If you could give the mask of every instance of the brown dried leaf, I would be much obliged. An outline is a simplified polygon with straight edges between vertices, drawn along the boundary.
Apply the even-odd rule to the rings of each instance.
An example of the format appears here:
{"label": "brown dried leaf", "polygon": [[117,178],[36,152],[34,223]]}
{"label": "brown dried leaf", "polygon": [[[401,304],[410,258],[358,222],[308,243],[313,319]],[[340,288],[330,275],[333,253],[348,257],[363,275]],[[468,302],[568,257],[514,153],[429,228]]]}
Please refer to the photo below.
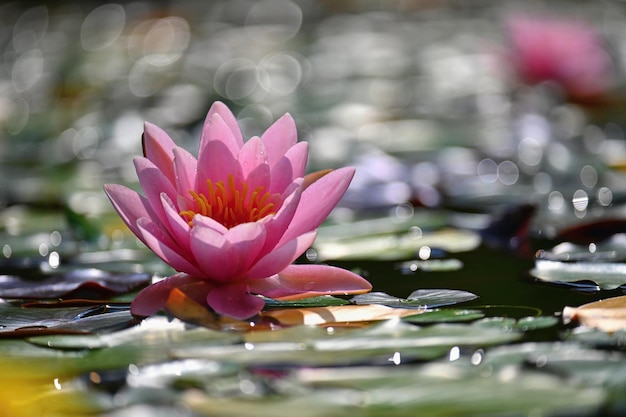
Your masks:
{"label": "brown dried leaf", "polygon": [[189,297],[179,289],[175,288],[170,291],[170,292],[165,305],[166,310],[171,314],[181,320],[191,323],[203,326],[208,328],[217,329],[221,328],[216,315],[207,308],[201,305]]}
{"label": "brown dried leaf", "polygon": [[399,318],[423,313],[426,309],[413,309],[393,308],[382,305],[372,304],[367,305],[353,305],[333,306],[309,308],[287,309],[274,310],[263,312],[261,315],[265,317],[270,317],[276,320],[281,324],[286,325],[310,325],[333,324],[349,324],[353,322],[367,322],[384,320],[394,318]]}
{"label": "brown dried leaf", "polygon": [[609,333],[622,329],[626,329],[626,296],[620,296],[585,304],[579,307],[572,307],[566,306],[563,310],[563,318],[565,322],[576,320],[583,325],[590,327],[596,328]]}

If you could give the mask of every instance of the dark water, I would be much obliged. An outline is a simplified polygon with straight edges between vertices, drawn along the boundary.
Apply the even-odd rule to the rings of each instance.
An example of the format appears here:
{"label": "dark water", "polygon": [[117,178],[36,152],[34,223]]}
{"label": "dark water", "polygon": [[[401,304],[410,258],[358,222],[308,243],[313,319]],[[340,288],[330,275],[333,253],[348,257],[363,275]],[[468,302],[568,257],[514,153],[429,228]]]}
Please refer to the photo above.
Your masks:
{"label": "dark water", "polygon": [[474,307],[485,308],[485,314],[517,318],[538,315],[559,315],[564,306],[577,306],[601,299],[622,294],[621,290],[609,291],[586,291],[566,285],[543,283],[536,280],[528,273],[534,266],[534,260],[523,259],[511,254],[487,248],[483,246],[474,251],[451,255],[463,263],[463,268],[457,271],[439,271],[433,272],[419,271],[406,273],[400,266],[401,262],[377,262],[361,261],[357,263],[341,263],[345,268],[358,267],[373,285],[375,291],[382,291],[398,297],[406,297],[415,289],[458,289],[472,292],[480,297],[475,300],[464,303],[458,307]]}

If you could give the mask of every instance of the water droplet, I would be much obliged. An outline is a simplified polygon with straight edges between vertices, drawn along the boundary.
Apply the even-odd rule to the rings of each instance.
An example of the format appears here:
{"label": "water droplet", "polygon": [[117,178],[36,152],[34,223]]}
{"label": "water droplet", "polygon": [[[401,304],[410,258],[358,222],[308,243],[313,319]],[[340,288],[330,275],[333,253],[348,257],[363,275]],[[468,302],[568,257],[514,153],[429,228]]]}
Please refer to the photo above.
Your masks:
{"label": "water droplet", "polygon": [[315,262],[318,258],[318,254],[316,250],[312,248],[310,248],[306,251],[305,255],[308,261],[313,262]]}
{"label": "water droplet", "polygon": [[582,211],[586,210],[588,205],[589,199],[587,193],[583,190],[577,190],[574,194],[572,200],[573,205],[576,211]]}
{"label": "water droplet", "polygon": [[601,187],[597,192],[597,199],[600,205],[604,206],[608,206],[611,204],[613,196],[612,195],[612,191],[607,187]]}
{"label": "water droplet", "polygon": [[477,173],[481,181],[485,183],[494,183],[497,179],[497,172],[498,166],[494,160],[490,159],[482,159],[478,164],[477,169]]}
{"label": "water droplet", "polygon": [[51,268],[54,269],[58,268],[60,264],[60,256],[58,252],[54,251],[52,252],[51,252],[48,259],[48,263]]}
{"label": "water droplet", "polygon": [[38,251],[41,256],[47,256],[49,252],[48,244],[42,243],[39,246]]}
{"label": "water droplet", "polygon": [[451,348],[449,352],[449,361],[455,361],[459,359],[460,358],[460,354],[461,352],[459,347],[457,346],[455,346]]}
{"label": "water droplet", "polygon": [[472,355],[470,359],[471,364],[476,366],[477,365],[481,364],[484,358],[484,354],[485,352],[481,349],[477,349]]}
{"label": "water droplet", "polygon": [[430,258],[431,254],[431,248],[427,246],[421,246],[418,252],[419,259],[426,260]]}
{"label": "water droplet", "polygon": [[246,395],[252,395],[256,393],[257,389],[256,385],[252,380],[246,379],[242,379],[239,384],[239,387],[242,393]]}
{"label": "water droplet", "polygon": [[400,365],[401,363],[401,353],[396,351],[388,360],[388,361],[393,363],[395,365]]}
{"label": "water droplet", "polygon": [[50,243],[54,246],[58,246],[61,244],[62,240],[62,236],[60,232],[58,231],[53,231],[50,235]]}
{"label": "water droplet", "polygon": [[422,237],[423,233],[421,228],[417,226],[413,226],[409,229],[409,233],[410,237],[415,238],[413,239],[418,239]]}
{"label": "water droplet", "polygon": [[548,199],[548,206],[551,212],[559,212],[563,209],[565,200],[563,196],[560,192],[556,191],[553,191],[549,194]]}
{"label": "water droplet", "polygon": [[584,165],[580,172],[580,177],[581,181],[585,187],[589,188],[593,188],[596,184],[598,180],[598,174],[595,168],[589,165]]}
{"label": "water droplet", "polygon": [[519,170],[517,166],[514,162],[506,160],[500,163],[497,167],[497,175],[498,179],[502,184],[509,185],[513,185],[518,181],[519,177]]}

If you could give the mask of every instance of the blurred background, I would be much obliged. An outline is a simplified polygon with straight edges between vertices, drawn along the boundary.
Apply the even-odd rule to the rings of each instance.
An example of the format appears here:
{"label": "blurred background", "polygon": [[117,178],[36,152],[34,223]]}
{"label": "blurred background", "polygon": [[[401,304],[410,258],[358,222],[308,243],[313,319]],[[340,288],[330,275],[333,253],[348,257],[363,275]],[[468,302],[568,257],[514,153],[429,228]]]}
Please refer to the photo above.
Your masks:
{"label": "blurred background", "polygon": [[[366,214],[394,213],[400,217],[420,208],[482,214],[513,204],[536,204],[535,232],[549,237],[564,225],[609,216],[623,217],[626,157],[624,68],[626,61],[626,5],[622,2],[523,2],[404,0],[376,1],[246,0],[108,2],[85,1],[5,2],[0,4],[0,212],[5,235],[16,236],[31,228],[63,229],[58,217],[46,218],[47,209],[62,212],[64,220],[88,237],[88,221],[108,218],[113,212],[101,186],[111,182],[137,186],[132,157],[141,153],[141,136],[144,119],[160,126],[184,147],[195,153],[204,116],[213,101],[222,100],[234,110],[247,137],[259,134],[286,111],[297,121],[300,140],[310,141],[309,170],[348,165],[357,166],[357,176],[333,218],[344,222]],[[105,230],[107,240],[122,239],[124,227],[119,222]],[[7,259],[15,250],[7,242],[2,250]],[[49,236],[46,244],[53,247],[56,240]]]}

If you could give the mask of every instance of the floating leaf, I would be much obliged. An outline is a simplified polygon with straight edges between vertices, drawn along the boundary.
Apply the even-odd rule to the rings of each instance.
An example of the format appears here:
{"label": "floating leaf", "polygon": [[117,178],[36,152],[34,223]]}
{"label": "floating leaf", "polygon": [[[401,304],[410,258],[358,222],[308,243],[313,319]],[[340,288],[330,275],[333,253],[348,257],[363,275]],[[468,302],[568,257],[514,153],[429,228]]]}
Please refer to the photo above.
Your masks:
{"label": "floating leaf", "polygon": [[83,333],[94,332],[109,332],[127,327],[135,323],[135,319],[129,314],[128,307],[114,308],[103,305],[88,307],[40,308],[24,308],[6,303],[0,303],[0,337],[29,337],[34,335],[43,334]]}
{"label": "floating leaf", "polygon": [[481,231],[481,235],[486,245],[496,248],[502,248],[520,253],[522,255],[528,255],[530,251],[528,243],[528,235],[529,225],[537,210],[535,206],[530,204],[525,203],[508,206],[500,212],[495,214],[490,224]]}
{"label": "floating leaf", "polygon": [[573,263],[561,262],[545,260],[537,260],[535,264],[535,268],[530,271],[531,275],[540,280],[556,283],[566,283],[573,284],[585,281],[590,281],[596,283],[602,290],[612,290],[626,284],[626,263],[577,262]]}
{"label": "floating leaf", "polygon": [[537,258],[543,260],[569,262],[578,262],[582,261],[591,262],[612,262],[623,261],[626,257],[626,234],[617,234],[608,240],[590,245],[579,245],[567,242],[560,243],[549,250],[540,250],[537,254]]}
{"label": "floating leaf", "polygon": [[409,309],[393,308],[381,305],[373,304],[368,305],[354,305],[334,306],[310,308],[300,308],[272,310],[261,313],[261,317],[270,317],[276,320],[281,324],[286,325],[298,325],[302,324],[307,325],[332,324],[379,321],[411,315],[415,315],[417,311],[414,309]]}
{"label": "floating leaf", "polygon": [[471,321],[482,318],[486,315],[482,311],[469,309],[442,309],[438,310],[427,311],[420,314],[405,317],[403,320],[413,323],[419,324],[424,323],[455,322]]}
{"label": "floating leaf", "polygon": [[192,299],[185,295],[186,294],[175,287],[170,293],[165,304],[167,311],[179,319],[191,323],[203,326],[208,328],[217,329],[221,328],[217,315],[204,306],[201,305]]}
{"label": "floating leaf", "polygon": [[76,269],[67,273],[50,276],[39,279],[25,279],[15,276],[0,276],[0,298],[17,299],[42,299],[65,298],[80,298],[105,299],[114,295],[132,291],[148,284],[151,278],[151,274],[143,273],[119,274],[107,272],[97,269]]}
{"label": "floating leaf", "polygon": [[541,329],[551,327],[557,325],[559,322],[559,318],[552,316],[531,316],[527,317],[524,317],[517,320],[516,327],[520,330],[524,331]]}
{"label": "floating leaf", "polygon": [[321,296],[311,297],[294,300],[277,300],[268,298],[264,298],[265,302],[265,307],[280,308],[295,307],[293,308],[310,307],[321,307],[345,305],[349,303],[348,301],[340,298],[329,295],[325,295]]}
{"label": "floating leaf", "polygon": [[356,304],[381,304],[392,307],[417,308],[431,308],[448,305],[451,305],[476,299],[478,296],[470,292],[461,290],[441,289],[423,289],[414,291],[405,299],[392,296],[382,292],[372,292],[355,296],[350,301]]}
{"label": "floating leaf", "polygon": [[317,239],[321,241],[333,241],[347,239],[353,239],[376,235],[380,236],[405,233],[413,228],[419,228],[420,232],[423,228],[434,229],[446,226],[447,222],[446,215],[431,211],[415,211],[412,216],[405,218],[400,218],[396,216],[390,217],[377,217],[351,221],[346,223],[332,224],[325,224],[318,228]]}
{"label": "floating leaf", "polygon": [[563,241],[586,244],[599,242],[608,239],[616,234],[625,233],[626,231],[626,220],[619,218],[602,218],[591,222],[575,225],[564,229],[559,232],[558,239]]}
{"label": "floating leaf", "polygon": [[484,318],[473,323],[478,326],[489,327],[499,327],[505,329],[510,329],[522,331],[530,331],[553,326],[560,322],[558,318],[551,316],[530,316],[517,319],[509,317],[492,317]]}
{"label": "floating leaf", "polygon": [[[0,343],[0,348],[5,355],[4,360],[11,362],[32,360],[32,355],[43,359],[58,358],[54,366],[66,373],[70,372],[115,369],[126,369],[130,363],[139,366],[161,362],[171,359],[170,350],[181,347],[207,346],[218,345],[226,349],[232,345],[242,341],[242,337],[239,333],[210,330],[202,327],[190,327],[177,319],[171,320],[161,316],[156,316],[144,320],[140,325],[108,334],[68,335],[47,335],[28,338],[28,348],[17,347],[13,350],[9,349],[10,345]],[[1,366],[4,358],[0,358]]]}
{"label": "floating leaf", "polygon": [[446,229],[434,232],[422,233],[416,235],[409,232],[401,235],[392,234],[385,235],[362,236],[352,239],[317,239],[314,245],[317,261],[333,260],[354,260],[358,259],[377,260],[399,260],[414,257],[421,247],[437,248],[449,252],[465,252],[474,249],[480,245],[481,239],[477,233],[471,231],[458,229]]}
{"label": "floating leaf", "polygon": [[566,306],[563,310],[563,320],[568,321],[575,320],[586,326],[600,329],[606,332],[613,332],[619,330],[626,329],[626,296],[619,296],[586,304],[577,308]]}
{"label": "floating leaf", "polygon": [[244,344],[224,346],[204,346],[198,345],[178,348],[170,351],[175,358],[195,358],[238,363],[242,365],[291,365],[299,367],[305,365],[323,366],[389,362],[399,355],[406,360],[419,359],[431,359],[443,356],[454,346],[484,346],[516,340],[522,335],[518,332],[496,328],[483,328],[476,326],[441,324],[421,328],[397,319],[391,319],[363,328],[342,330],[338,332],[296,328],[277,337],[258,335],[251,336],[250,341]]}
{"label": "floating leaf", "polygon": [[[130,388],[144,387],[165,389],[172,385],[176,380],[185,379],[213,379],[233,374],[240,371],[240,367],[230,364],[213,361],[197,359],[188,359],[186,360],[177,360],[137,367],[136,371],[128,375],[126,380]],[[156,395],[162,395],[163,391],[161,391]]]}
{"label": "floating leaf", "polygon": [[563,337],[567,340],[577,341],[585,345],[606,349],[612,349],[623,350],[623,348],[626,344],[626,329],[616,330],[612,332],[608,333],[597,328],[583,326],[579,326],[564,333]]}
{"label": "floating leaf", "polygon": [[462,269],[463,263],[457,259],[429,259],[427,260],[415,260],[403,262],[400,266],[403,271],[410,272],[422,271],[427,272],[431,272],[454,271]]}

